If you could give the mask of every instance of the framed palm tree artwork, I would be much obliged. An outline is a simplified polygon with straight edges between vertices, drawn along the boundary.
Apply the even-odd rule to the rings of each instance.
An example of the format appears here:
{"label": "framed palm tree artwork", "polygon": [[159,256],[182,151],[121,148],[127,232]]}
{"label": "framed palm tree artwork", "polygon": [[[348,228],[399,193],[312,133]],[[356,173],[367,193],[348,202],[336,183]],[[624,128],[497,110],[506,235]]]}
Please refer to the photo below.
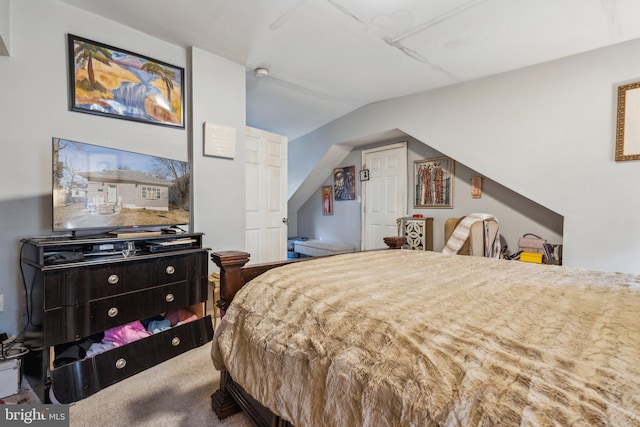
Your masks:
{"label": "framed palm tree artwork", "polygon": [[68,46],[70,101],[70,110],[80,112],[173,127],[184,128],[184,69],[155,59],[73,35],[69,34],[67,38]]}

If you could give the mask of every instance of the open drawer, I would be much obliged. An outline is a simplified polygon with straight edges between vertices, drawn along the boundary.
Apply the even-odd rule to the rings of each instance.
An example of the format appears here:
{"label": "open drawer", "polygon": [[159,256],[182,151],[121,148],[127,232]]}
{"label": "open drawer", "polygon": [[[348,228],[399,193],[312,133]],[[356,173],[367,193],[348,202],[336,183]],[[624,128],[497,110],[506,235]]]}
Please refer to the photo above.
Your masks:
{"label": "open drawer", "polygon": [[212,340],[213,336],[212,317],[208,315],[114,349],[51,370],[51,387],[56,400],[61,403],[69,403],[80,400],[89,396],[104,388],[187,351],[200,346]]}

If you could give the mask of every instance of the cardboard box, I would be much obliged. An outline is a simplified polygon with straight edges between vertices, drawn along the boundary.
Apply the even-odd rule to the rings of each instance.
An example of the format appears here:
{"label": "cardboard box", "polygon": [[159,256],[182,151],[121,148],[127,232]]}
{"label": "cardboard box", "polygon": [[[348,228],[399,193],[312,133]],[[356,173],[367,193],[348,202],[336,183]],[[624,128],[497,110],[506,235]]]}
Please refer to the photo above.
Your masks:
{"label": "cardboard box", "polygon": [[21,384],[21,359],[9,359],[0,362],[0,398],[2,398],[16,394],[20,392]]}

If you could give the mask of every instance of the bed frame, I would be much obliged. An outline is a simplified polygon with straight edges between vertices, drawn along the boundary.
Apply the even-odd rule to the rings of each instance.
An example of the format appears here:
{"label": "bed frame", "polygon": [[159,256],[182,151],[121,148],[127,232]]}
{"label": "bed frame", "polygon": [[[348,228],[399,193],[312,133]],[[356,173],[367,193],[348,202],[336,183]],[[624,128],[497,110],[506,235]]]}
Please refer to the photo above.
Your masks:
{"label": "bed frame", "polygon": [[[249,281],[272,268],[312,258],[297,258],[277,262],[245,266],[250,257],[250,253],[239,251],[223,251],[212,253],[211,257],[213,261],[220,269],[220,299],[216,304],[220,310],[221,316],[224,316],[226,310],[238,291]],[[227,371],[223,370],[220,374],[220,388],[211,395],[211,407],[220,420],[243,410],[257,426],[274,427],[293,427],[291,423],[274,414],[235,383]]]}
{"label": "bed frame", "polygon": [[[269,263],[256,264],[248,266],[244,265],[250,260],[250,254],[243,251],[220,251],[211,253],[212,260],[220,269],[220,298],[216,303],[222,318],[236,294],[246,283],[270,269],[292,263],[313,259],[318,257],[295,258]],[[294,427],[291,423],[274,414],[233,381],[228,371],[222,370],[220,374],[220,388],[211,395],[211,404],[213,410],[221,420],[243,410],[257,426],[274,427]],[[403,237],[389,237],[384,239],[385,243],[389,249],[400,249],[407,240]]]}

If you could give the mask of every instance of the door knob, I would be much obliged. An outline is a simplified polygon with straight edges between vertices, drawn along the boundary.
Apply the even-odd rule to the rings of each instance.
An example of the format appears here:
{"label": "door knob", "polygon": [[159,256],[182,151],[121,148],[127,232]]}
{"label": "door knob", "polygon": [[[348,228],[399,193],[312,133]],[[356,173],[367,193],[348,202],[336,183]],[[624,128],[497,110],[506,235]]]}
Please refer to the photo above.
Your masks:
{"label": "door knob", "polygon": [[288,218],[282,218],[282,222],[286,224],[288,224]]}

